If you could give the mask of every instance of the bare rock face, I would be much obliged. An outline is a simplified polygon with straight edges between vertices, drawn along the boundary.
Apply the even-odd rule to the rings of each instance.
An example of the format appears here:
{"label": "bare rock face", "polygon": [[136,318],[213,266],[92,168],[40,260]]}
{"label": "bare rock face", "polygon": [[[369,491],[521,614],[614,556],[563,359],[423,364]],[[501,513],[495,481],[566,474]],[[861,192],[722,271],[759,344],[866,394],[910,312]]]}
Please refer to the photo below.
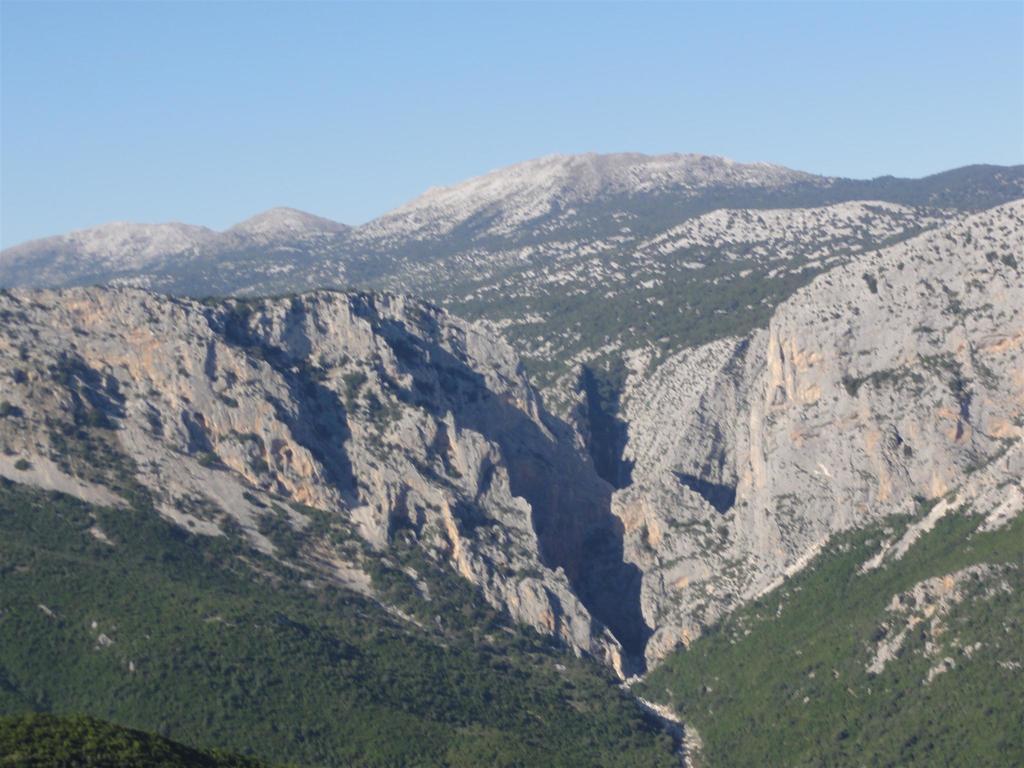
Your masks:
{"label": "bare rock face", "polygon": [[651,662],[735,605],[762,592],[805,564],[830,534],[899,511],[912,512],[915,499],[934,499],[959,490],[963,500],[1004,521],[1021,510],[1020,484],[1024,462],[1024,266],[1024,202],[1018,201],[966,218],[826,273],[779,307],[768,328],[742,340],[724,340],[676,355],[632,392],[626,406],[630,437],[625,456],[634,462],[632,486],[617,492],[612,505],[626,529],[626,557],[643,570],[643,609],[646,622],[657,628],[646,650]]}
{"label": "bare rock face", "polygon": [[[16,291],[0,295],[0,311],[6,332],[0,340],[0,374],[4,379],[0,475],[110,502],[126,501],[139,484],[150,491],[161,513],[196,533],[219,535],[226,526],[240,526],[257,547],[276,551],[260,524],[269,509],[286,509],[289,525],[302,529],[316,510],[344,519],[377,549],[385,552],[398,532],[410,532],[427,553],[481,587],[488,600],[521,621],[623,669],[622,645],[606,627],[630,638],[615,597],[631,585],[638,619],[639,572],[622,562],[618,521],[610,513],[611,489],[596,476],[563,425],[547,416],[509,346],[429,305],[392,295],[321,293],[274,300],[207,305],[125,289],[70,289],[63,291]],[[367,583],[354,564],[331,554],[316,563],[327,576],[361,589]],[[612,550],[619,541],[618,564],[589,568],[583,550],[606,541]]]}

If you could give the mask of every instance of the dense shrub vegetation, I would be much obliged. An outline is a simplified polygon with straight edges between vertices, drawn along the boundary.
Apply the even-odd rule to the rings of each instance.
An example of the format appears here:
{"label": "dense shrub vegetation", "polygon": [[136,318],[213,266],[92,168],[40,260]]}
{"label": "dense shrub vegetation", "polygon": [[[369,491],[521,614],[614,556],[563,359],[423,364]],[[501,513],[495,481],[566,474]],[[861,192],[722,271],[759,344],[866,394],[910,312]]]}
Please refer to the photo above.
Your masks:
{"label": "dense shrub vegetation", "polygon": [[149,509],[100,509],[67,497],[0,481],[0,714],[19,714],[30,710],[89,715],[158,734],[197,748],[222,748],[276,762],[347,766],[663,766],[672,764],[670,739],[649,722],[606,673],[515,627],[490,609],[454,575],[430,589],[437,602],[418,601],[397,567],[374,575],[382,591],[405,591],[412,616],[403,618],[350,591],[310,586],[304,576],[250,550],[236,537],[200,538],[163,521]]}
{"label": "dense shrub vegetation", "polygon": [[[705,764],[713,768],[754,765],[787,766],[1024,766],[1024,679],[1019,666],[1024,659],[1024,520],[1018,520],[1008,529],[978,533],[979,516],[953,515],[919,540],[904,558],[884,568],[860,575],[859,566],[877,551],[880,532],[859,532],[841,537],[809,568],[769,595],[736,614],[655,670],[641,687],[644,696],[670,701],[703,738]],[[1011,589],[985,599],[968,597],[942,621],[944,631],[935,637],[925,621],[908,634],[900,654],[875,676],[866,670],[877,642],[886,635],[891,597],[928,578],[949,574],[974,563],[1012,563],[1017,565],[999,576]],[[955,666],[928,681],[929,671],[947,657]],[[925,653],[928,642],[940,646]]]}
{"label": "dense shrub vegetation", "polygon": [[217,752],[199,751],[155,735],[81,716],[60,718],[52,715],[32,713],[27,715],[0,717],[0,768],[260,768],[263,764],[254,760]]}

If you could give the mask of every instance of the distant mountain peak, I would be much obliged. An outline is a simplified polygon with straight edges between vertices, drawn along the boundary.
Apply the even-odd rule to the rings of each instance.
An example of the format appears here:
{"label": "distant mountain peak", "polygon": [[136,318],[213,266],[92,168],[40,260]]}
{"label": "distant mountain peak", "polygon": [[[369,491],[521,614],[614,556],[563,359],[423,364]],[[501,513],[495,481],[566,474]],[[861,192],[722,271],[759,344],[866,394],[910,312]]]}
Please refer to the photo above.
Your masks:
{"label": "distant mountain peak", "polygon": [[496,214],[496,233],[506,232],[559,208],[581,205],[606,197],[698,190],[713,186],[770,188],[796,182],[820,180],[817,176],[766,163],[743,164],[726,158],[699,154],[646,155],[638,153],[548,155],[495,170],[452,186],[432,188],[403,206],[364,227],[363,231],[372,236],[392,236],[420,232],[438,235],[480,215]]}
{"label": "distant mountain peak", "polygon": [[[71,274],[87,277],[86,281],[160,267],[171,259],[183,263],[200,259],[214,259],[224,253],[264,248],[273,250],[279,247],[343,235],[351,229],[343,224],[288,207],[274,207],[221,232],[205,227],[175,222],[152,224],[118,221],[21,244],[0,252],[0,272],[18,276],[14,282],[25,284],[62,283],[65,276]],[[50,278],[40,280],[48,271]]]}
{"label": "distant mountain peak", "polygon": [[312,232],[335,233],[347,231],[349,227],[341,223],[289,207],[274,207],[236,224],[227,231],[229,233],[268,237],[299,235]]}
{"label": "distant mountain peak", "polygon": [[31,262],[41,252],[50,253],[73,262],[85,259],[95,265],[114,270],[140,268],[157,262],[166,256],[191,252],[217,238],[217,233],[205,227],[176,222],[153,224],[117,221],[29,242],[4,250],[0,255],[0,264],[10,266]]}

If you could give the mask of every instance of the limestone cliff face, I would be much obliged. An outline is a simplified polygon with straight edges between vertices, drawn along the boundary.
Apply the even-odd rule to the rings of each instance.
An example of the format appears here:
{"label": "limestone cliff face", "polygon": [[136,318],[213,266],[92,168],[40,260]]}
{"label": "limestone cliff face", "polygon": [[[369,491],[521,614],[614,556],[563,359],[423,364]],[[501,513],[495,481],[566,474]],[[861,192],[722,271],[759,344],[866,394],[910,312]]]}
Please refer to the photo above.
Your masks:
{"label": "limestone cliff face", "polygon": [[707,622],[802,566],[830,534],[897,511],[913,511],[915,499],[932,499],[959,489],[962,502],[1011,515],[1021,511],[1020,483],[1024,467],[1024,203],[1018,201],[965,219],[822,275],[779,308],[767,329],[744,339],[722,341],[677,355],[632,391],[626,407],[631,431],[625,457],[635,462],[632,486],[616,493],[612,507],[625,524],[627,558],[642,568],[644,618],[657,629],[646,651],[652,661],[680,642],[687,643]]}
{"label": "limestone cliff face", "polygon": [[[604,597],[592,586],[582,553],[585,543],[614,535],[609,487],[597,478],[562,425],[546,415],[509,346],[429,305],[396,296],[353,293],[317,293],[292,298],[208,305],[125,289],[74,289],[0,294],[0,373],[3,377],[0,474],[114,504],[138,483],[150,490],[163,514],[195,532],[218,536],[232,519],[261,549],[276,550],[260,524],[269,509],[285,509],[291,525],[302,529],[315,509],[343,519],[382,553],[400,531],[410,532],[427,553],[481,587],[489,600],[521,621],[621,667],[621,645],[604,625],[615,626],[614,610],[604,622],[594,618],[576,594],[594,592],[599,616]],[[315,561],[328,577],[365,589],[358,565],[332,553]]]}

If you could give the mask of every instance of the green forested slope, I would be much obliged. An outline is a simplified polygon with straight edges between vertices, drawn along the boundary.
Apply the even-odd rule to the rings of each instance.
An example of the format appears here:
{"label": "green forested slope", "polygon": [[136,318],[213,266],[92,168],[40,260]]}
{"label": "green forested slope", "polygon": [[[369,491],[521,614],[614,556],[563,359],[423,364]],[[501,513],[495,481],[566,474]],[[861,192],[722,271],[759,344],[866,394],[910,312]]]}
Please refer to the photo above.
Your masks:
{"label": "green forested slope", "polygon": [[[0,481],[0,715],[36,710],[86,714],[160,734],[192,746],[221,748],[277,762],[346,766],[670,766],[671,745],[604,672],[518,630],[488,608],[456,577],[439,570],[434,602],[412,619],[392,616],[370,600],[343,590],[309,586],[302,576],[248,549],[236,539],[197,537],[162,521],[152,511],[96,508],[73,499]],[[403,590],[401,572],[382,567],[378,583],[395,595]],[[110,544],[89,533],[97,525]]]}
{"label": "green forested slope", "polygon": [[[702,764],[711,768],[738,766],[962,766],[1003,768],[1024,763],[1024,520],[1018,519],[1010,528],[986,533],[976,530],[982,518],[960,514],[944,519],[899,559],[876,571],[859,574],[860,565],[879,549],[880,530],[849,534],[832,543],[809,568],[666,661],[639,688],[646,697],[671,702],[684,720],[695,726],[704,742]],[[907,592],[922,580],[947,576],[979,562],[996,565],[979,577],[971,576],[955,587],[964,597],[945,614],[941,596],[910,603],[907,611],[922,618],[910,626],[897,653],[877,675],[867,670],[880,643],[894,638],[903,625],[900,613],[888,610],[894,595]]]}
{"label": "green forested slope", "polygon": [[254,760],[217,752],[199,751],[155,735],[82,716],[62,717],[33,713],[19,716],[0,717],[0,768],[259,768],[265,764]]}

